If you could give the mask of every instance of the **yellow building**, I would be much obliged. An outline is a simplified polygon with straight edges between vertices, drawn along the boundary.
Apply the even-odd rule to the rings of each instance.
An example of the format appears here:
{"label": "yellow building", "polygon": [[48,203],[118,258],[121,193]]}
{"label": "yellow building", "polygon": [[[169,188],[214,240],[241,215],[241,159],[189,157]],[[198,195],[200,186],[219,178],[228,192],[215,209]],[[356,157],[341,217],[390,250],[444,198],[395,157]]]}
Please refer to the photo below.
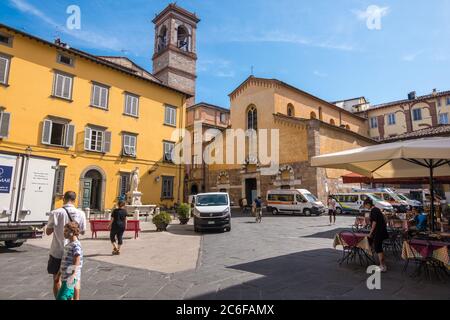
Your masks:
{"label": "yellow building", "polygon": [[435,90],[430,94],[423,96],[416,96],[415,92],[410,93],[407,99],[373,106],[370,108],[355,114],[366,117],[369,121],[370,136],[377,140],[384,140],[394,138],[398,136],[441,125],[448,125],[450,113],[450,91],[439,92]]}
{"label": "yellow building", "polygon": [[175,201],[182,201],[184,169],[172,163],[169,154],[179,138],[171,136],[176,129],[185,127],[185,101],[191,97],[183,92],[168,86],[149,73],[125,58],[98,57],[69,47],[59,41],[51,43],[4,25],[0,25],[0,152],[7,152],[54,158],[59,160],[55,191],[55,205],[60,205],[62,192],[72,190],[79,194],[78,203],[80,207],[101,210],[112,208],[117,197],[127,192],[131,171],[137,167],[141,173],[139,191],[143,192],[142,203],[171,206]]}

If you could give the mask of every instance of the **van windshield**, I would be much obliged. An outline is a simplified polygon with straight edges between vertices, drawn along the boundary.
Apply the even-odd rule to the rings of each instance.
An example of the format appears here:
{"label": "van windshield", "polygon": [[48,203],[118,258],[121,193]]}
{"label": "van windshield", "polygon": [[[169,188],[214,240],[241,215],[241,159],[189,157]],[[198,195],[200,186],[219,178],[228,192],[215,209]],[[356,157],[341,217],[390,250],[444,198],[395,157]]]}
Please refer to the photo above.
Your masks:
{"label": "van windshield", "polygon": [[211,195],[205,195],[197,196],[196,199],[196,205],[200,207],[219,206],[227,206],[228,204],[228,197],[225,195],[213,194]]}
{"label": "van windshield", "polygon": [[397,194],[400,199],[403,200],[407,201],[410,200],[408,197],[402,194]]}
{"label": "van windshield", "polygon": [[379,202],[383,201],[381,198],[374,194],[369,194],[368,196],[374,201]]}
{"label": "van windshield", "polygon": [[317,202],[318,200],[313,194],[309,193],[304,193],[303,196],[310,202]]}

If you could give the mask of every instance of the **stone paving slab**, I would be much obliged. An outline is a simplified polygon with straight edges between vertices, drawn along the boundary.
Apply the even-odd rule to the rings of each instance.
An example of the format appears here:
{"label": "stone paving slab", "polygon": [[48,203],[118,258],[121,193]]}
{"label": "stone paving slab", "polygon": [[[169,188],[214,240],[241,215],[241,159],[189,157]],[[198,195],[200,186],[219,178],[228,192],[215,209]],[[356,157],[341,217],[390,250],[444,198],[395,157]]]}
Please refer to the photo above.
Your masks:
{"label": "stone paving slab", "polygon": [[[253,224],[251,217],[233,217],[233,231],[229,233],[206,233],[202,239],[192,231],[179,229],[169,235],[158,234],[159,240],[153,239],[157,235],[149,231],[150,238],[142,237],[139,245],[134,247],[131,240],[127,240],[127,254],[133,255],[134,265],[127,265],[116,259],[105,261],[89,252],[83,269],[81,298],[87,300],[100,300],[179,299],[232,300],[246,299],[406,299],[450,299],[450,285],[421,279],[413,279],[402,273],[403,261],[388,256],[389,273],[382,275],[382,290],[369,291],[366,285],[367,276],[365,268],[352,264],[339,266],[337,262],[342,252],[332,248],[333,235],[349,226],[354,221],[354,217],[338,217],[338,225],[328,226],[328,217],[280,217],[264,216],[262,225]],[[51,292],[51,277],[45,274],[48,250],[42,246],[38,247],[33,243],[13,250],[0,249],[0,299],[53,299]],[[189,241],[201,244],[200,259],[196,262],[197,252],[188,267],[174,272],[178,256]],[[167,246],[171,251],[166,253],[166,263],[153,267],[161,261],[150,254],[151,258],[145,257],[156,241],[161,245],[166,241],[174,241],[179,245]],[[186,242],[182,246],[176,241],[180,234]],[[95,243],[86,245],[95,249]]]}
{"label": "stone paving slab", "polygon": [[[129,231],[126,235],[123,248],[120,256],[112,256],[112,247],[110,243],[108,232],[98,232],[98,239],[91,239],[91,234],[88,223],[88,229],[85,235],[80,237],[82,244],[85,258],[90,258],[95,261],[111,263],[117,265],[168,273],[174,273],[189,270],[194,270],[197,264],[200,247],[201,236],[194,233],[192,223],[186,226],[182,226],[174,223],[168,227],[168,232],[161,233],[156,232],[156,228],[152,223],[141,221],[141,227],[142,231],[138,239],[131,238]],[[34,239],[27,242],[30,245],[42,248],[49,249],[51,244],[52,236],[44,236],[44,239]]]}

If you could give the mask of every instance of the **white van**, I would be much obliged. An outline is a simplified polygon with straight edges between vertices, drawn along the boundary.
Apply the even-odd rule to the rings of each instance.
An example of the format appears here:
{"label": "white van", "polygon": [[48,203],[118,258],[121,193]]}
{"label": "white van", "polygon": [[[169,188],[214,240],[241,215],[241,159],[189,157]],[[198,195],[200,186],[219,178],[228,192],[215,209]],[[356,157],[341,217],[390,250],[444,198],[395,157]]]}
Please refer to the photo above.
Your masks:
{"label": "white van", "polygon": [[302,214],[306,216],[316,215],[319,216],[326,213],[327,209],[324,204],[317,199],[312,193],[304,189],[295,189],[293,190],[273,190],[268,192],[267,197],[267,210],[274,215],[281,214]]}
{"label": "white van", "polygon": [[369,198],[373,201],[374,205],[382,211],[390,212],[394,212],[394,209],[392,205],[371,193],[341,193],[337,194],[331,195],[337,202],[336,211],[337,214],[347,213],[346,214],[360,213],[364,211],[363,205],[365,200]]}
{"label": "white van", "polygon": [[231,211],[229,193],[205,193],[203,194],[199,194],[194,197],[194,206],[193,211],[195,232],[201,232],[204,230],[224,230],[230,233],[231,229]]}

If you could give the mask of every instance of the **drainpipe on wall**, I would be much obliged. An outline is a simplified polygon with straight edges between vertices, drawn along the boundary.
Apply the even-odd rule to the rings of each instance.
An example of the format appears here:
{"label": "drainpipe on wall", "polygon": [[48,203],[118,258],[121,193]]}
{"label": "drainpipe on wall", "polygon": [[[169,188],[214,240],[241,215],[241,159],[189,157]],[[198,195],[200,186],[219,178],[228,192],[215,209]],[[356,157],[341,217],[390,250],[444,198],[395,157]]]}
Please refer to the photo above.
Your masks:
{"label": "drainpipe on wall", "polygon": [[[182,177],[182,164],[177,165],[179,166],[178,171],[179,171],[178,178],[179,178],[178,185],[178,190],[177,195],[178,193],[178,198],[177,202],[180,203],[181,184],[183,183],[184,185],[184,177]],[[182,102],[181,107],[181,112],[180,121],[180,125],[179,129],[183,128],[184,114],[184,105],[187,100],[185,97],[182,97],[181,102]],[[181,141],[182,137],[182,133],[180,129],[179,138],[179,141]]]}

